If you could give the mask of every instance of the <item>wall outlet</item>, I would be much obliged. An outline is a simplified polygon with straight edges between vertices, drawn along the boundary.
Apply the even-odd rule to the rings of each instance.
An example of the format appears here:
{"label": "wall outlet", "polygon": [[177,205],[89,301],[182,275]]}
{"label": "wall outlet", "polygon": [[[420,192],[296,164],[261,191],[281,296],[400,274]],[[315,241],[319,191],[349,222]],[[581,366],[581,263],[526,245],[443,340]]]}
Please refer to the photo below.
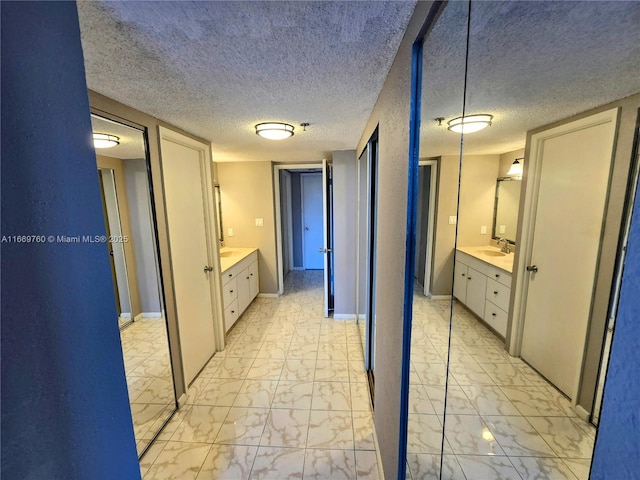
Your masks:
{"label": "wall outlet", "polygon": [[228,228],[227,236],[231,237],[234,236],[234,232],[233,228]]}
{"label": "wall outlet", "polygon": [[487,233],[487,226],[481,226],[480,232],[482,235],[486,235]]}
{"label": "wall outlet", "polygon": [[448,223],[451,225],[455,225],[457,221],[457,217],[455,215],[453,216],[449,216]]}
{"label": "wall outlet", "polygon": [[506,226],[504,225],[500,225],[499,228],[499,233],[502,234],[506,233]]}
{"label": "wall outlet", "polygon": [[255,218],[255,226],[259,227],[263,227],[264,225],[264,223],[263,218]]}

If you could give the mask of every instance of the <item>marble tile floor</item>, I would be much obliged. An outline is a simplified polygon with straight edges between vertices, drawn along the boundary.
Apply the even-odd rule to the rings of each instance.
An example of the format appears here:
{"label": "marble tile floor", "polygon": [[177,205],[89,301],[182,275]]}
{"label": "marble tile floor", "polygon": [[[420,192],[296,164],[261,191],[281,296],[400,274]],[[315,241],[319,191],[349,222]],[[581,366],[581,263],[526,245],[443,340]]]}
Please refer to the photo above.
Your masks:
{"label": "marble tile floor", "polygon": [[588,480],[596,428],[577,417],[568,400],[526,363],[507,354],[500,339],[461,305],[455,303],[451,343],[449,383],[445,417],[444,411],[447,346],[449,331],[449,301],[434,301],[416,294],[414,301],[414,313],[412,337],[407,477],[416,480],[439,478],[443,425],[445,430],[442,480],[512,479],[517,480]]}
{"label": "marble tile floor", "polygon": [[175,395],[172,378],[165,320],[161,318],[142,318],[128,325],[120,331],[128,390],[138,454],[144,450],[171,414],[175,409]]}
{"label": "marble tile floor", "polygon": [[373,424],[358,327],[355,323],[324,318],[322,312],[322,271],[296,271],[287,276],[284,295],[278,299],[256,298],[229,333],[226,351],[215,355],[190,387],[186,404],[174,416],[141,460],[141,472],[145,480],[234,479],[379,479],[373,435]]}

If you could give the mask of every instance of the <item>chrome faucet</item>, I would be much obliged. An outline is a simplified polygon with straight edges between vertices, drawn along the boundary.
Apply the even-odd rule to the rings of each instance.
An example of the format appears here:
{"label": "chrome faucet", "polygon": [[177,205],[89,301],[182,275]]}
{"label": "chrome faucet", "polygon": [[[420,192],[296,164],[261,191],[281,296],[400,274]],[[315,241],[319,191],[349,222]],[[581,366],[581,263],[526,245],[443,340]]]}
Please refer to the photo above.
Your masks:
{"label": "chrome faucet", "polygon": [[504,242],[504,246],[502,247],[501,252],[507,254],[511,253],[510,250],[510,246],[509,241],[505,238],[503,237],[499,239],[497,243],[498,247],[499,247],[501,242]]}

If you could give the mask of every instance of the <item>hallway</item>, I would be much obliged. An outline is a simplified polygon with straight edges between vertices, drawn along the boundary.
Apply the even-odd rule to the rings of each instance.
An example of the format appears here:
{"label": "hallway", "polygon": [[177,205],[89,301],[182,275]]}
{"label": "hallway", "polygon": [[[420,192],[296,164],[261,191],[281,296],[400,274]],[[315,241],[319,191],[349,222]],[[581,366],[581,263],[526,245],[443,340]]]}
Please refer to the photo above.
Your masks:
{"label": "hallway", "polygon": [[373,436],[373,421],[363,363],[363,353],[356,324],[322,317],[323,284],[321,271],[293,271],[286,278],[284,295],[279,298],[256,298],[229,333],[227,349],[215,355],[190,387],[187,402],[174,416],[141,460],[141,470],[145,480],[172,479],[272,479],[297,478],[374,480],[379,478]]}

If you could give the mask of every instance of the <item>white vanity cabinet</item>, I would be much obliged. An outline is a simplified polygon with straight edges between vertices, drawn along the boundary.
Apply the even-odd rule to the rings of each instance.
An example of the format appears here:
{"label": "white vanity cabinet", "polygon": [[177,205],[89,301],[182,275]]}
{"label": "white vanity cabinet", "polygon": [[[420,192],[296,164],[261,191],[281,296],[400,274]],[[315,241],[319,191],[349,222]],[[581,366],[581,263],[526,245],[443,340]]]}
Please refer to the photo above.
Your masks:
{"label": "white vanity cabinet", "polygon": [[473,256],[457,250],[455,268],[456,274],[453,293],[455,297],[502,336],[506,336],[511,282],[511,274],[504,270]]}
{"label": "white vanity cabinet", "polygon": [[241,259],[231,266],[222,272],[223,295],[225,331],[229,330],[259,292],[258,260],[257,251],[253,252]]}

